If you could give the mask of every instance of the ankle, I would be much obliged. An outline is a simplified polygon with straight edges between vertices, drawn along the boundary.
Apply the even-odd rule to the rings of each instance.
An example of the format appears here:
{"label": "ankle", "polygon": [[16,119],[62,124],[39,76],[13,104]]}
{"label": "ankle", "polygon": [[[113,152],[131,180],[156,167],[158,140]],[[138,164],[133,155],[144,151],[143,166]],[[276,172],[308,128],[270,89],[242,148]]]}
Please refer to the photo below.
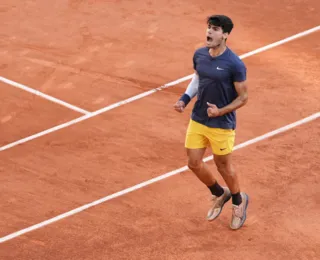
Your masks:
{"label": "ankle", "polygon": [[218,197],[219,197],[224,194],[224,189],[219,185],[217,181],[213,184],[214,185],[208,186],[208,187],[212,194],[213,195],[214,195]]}
{"label": "ankle", "polygon": [[232,195],[232,204],[235,205],[239,206],[242,202],[242,198],[240,192],[233,194]]}

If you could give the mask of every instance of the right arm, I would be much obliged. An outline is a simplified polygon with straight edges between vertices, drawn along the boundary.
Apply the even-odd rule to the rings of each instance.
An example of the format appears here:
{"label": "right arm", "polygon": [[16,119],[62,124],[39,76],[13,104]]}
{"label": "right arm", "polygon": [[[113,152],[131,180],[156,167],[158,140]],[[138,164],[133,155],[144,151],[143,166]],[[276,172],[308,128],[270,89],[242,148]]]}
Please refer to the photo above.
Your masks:
{"label": "right arm", "polygon": [[195,73],[185,92],[180,99],[181,100],[185,103],[185,107],[191,100],[191,99],[195,97],[198,91],[199,83],[199,77],[196,71]]}
{"label": "right arm", "polygon": [[188,104],[191,100],[193,98],[197,95],[199,84],[199,77],[197,73],[198,72],[195,72],[185,92],[181,97],[178,102],[174,105],[175,110],[179,112],[183,112],[184,109]]}

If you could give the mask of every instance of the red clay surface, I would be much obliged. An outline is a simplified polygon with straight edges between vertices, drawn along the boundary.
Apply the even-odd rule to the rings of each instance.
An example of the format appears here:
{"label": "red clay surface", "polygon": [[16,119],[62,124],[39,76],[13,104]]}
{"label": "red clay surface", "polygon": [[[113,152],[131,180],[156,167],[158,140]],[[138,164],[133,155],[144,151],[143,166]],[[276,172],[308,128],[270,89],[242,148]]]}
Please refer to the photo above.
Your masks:
{"label": "red clay surface", "polygon": [[[318,196],[319,150],[319,120],[235,152],[235,165],[240,174],[242,186],[251,195],[247,225],[237,233],[228,230],[231,209],[227,207],[220,218],[215,223],[206,223],[205,217],[209,204],[207,190],[188,172],[126,195],[59,222],[19,237],[0,245],[0,258],[10,259],[207,259],[211,257],[237,259],[316,259],[320,249],[319,225],[315,222],[320,216]],[[208,10],[209,1],[186,1],[183,6],[177,1],[122,2],[84,1],[56,1],[50,7],[42,1],[28,1],[23,8],[18,0],[0,6],[1,26],[0,52],[3,57],[0,64],[0,75],[37,89],[90,111],[94,110],[192,73],[191,59],[194,49],[202,45],[205,29],[204,18],[211,13],[228,13],[237,24],[228,44],[237,52],[241,54],[318,25],[316,13],[319,8],[317,1],[303,1],[293,4],[289,1],[269,3],[261,9],[264,2],[247,0],[232,4],[216,3],[219,8]],[[184,83],[105,113],[75,125],[2,152],[0,156],[0,185],[2,202],[0,206],[0,233],[1,237],[100,198],[185,165],[184,136],[192,105],[181,115],[173,112],[172,105],[186,87]],[[320,67],[320,34],[316,33],[246,59],[250,90],[250,103],[239,111],[237,144],[320,111],[319,90],[320,79],[316,69]],[[0,115],[1,123],[1,146],[82,115],[5,84],[0,84],[3,103]]]}
{"label": "red clay surface", "polygon": [[[241,173],[242,185],[251,197],[248,219],[244,228],[236,232],[228,230],[231,214],[230,203],[216,222],[209,223],[204,219],[209,206],[208,191],[195,178],[190,172],[165,180],[106,203],[92,209],[6,243],[5,250],[0,255],[6,259],[22,259],[30,257],[34,259],[106,259],[202,259],[219,258],[242,259],[315,259],[320,252],[319,230],[319,181],[320,159],[319,148],[320,122],[319,120],[242,150],[236,151],[234,157],[237,162],[237,170]],[[73,198],[67,197],[68,202]]]}
{"label": "red clay surface", "polygon": [[66,122],[82,115],[79,113],[59,105],[52,103],[49,101],[42,98],[16,88],[12,87],[0,82],[1,96],[0,125],[0,146],[1,146],[49,128],[62,123]]}
{"label": "red clay surface", "polygon": [[317,0],[293,2],[289,0],[266,4],[262,1],[235,1],[231,4],[220,0],[213,5],[209,0],[194,1],[188,0],[181,6],[181,2],[176,0],[148,1],[102,1],[57,1],[49,7],[43,0],[29,1],[22,7],[20,1],[13,0],[3,5],[1,16],[3,21],[0,28],[3,36],[0,40],[2,58],[0,68],[3,76],[42,91],[88,110],[92,110],[108,105],[118,98],[122,99],[143,90],[156,87],[192,72],[192,57],[194,49],[203,45],[205,34],[205,19],[207,15],[217,12],[230,14],[236,24],[228,43],[239,55],[318,25],[319,21],[317,14]]}

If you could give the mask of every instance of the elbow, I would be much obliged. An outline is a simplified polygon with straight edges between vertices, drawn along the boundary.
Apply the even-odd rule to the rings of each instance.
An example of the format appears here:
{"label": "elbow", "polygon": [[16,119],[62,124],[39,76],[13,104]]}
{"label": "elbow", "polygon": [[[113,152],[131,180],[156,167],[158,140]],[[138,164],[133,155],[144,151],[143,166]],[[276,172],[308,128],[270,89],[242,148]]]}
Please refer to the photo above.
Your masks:
{"label": "elbow", "polygon": [[248,95],[246,92],[246,94],[241,96],[241,99],[242,105],[246,105],[248,101]]}
{"label": "elbow", "polygon": [[243,104],[244,105],[246,105],[248,101],[248,97],[246,97],[245,99],[244,97]]}

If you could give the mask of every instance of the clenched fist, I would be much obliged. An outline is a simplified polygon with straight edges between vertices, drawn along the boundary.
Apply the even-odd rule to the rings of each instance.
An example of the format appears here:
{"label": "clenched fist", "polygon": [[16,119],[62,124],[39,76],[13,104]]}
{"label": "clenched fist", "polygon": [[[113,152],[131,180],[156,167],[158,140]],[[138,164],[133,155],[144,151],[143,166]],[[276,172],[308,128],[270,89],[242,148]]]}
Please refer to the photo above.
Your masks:
{"label": "clenched fist", "polygon": [[174,105],[174,109],[178,112],[182,113],[183,112],[185,107],[185,103],[182,101],[181,100],[177,101]]}
{"label": "clenched fist", "polygon": [[207,105],[209,106],[207,109],[207,113],[209,117],[216,117],[220,115],[220,111],[218,107],[215,105],[208,102],[207,101]]}

